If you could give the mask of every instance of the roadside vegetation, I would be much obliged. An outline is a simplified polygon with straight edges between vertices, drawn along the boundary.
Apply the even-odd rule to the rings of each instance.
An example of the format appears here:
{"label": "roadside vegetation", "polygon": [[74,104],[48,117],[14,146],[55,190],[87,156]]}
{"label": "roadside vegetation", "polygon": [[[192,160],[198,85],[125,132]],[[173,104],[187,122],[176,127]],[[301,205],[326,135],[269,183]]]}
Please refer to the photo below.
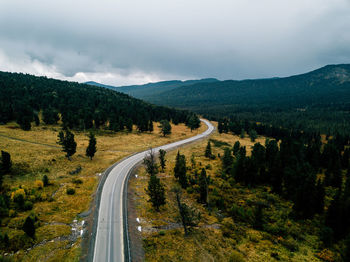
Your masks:
{"label": "roadside vegetation", "polygon": [[[349,147],[339,138],[313,135],[308,140],[304,135],[294,136],[292,140],[282,134],[279,141],[250,132],[240,131],[235,134],[221,129],[208,139],[182,148],[178,151],[167,153],[165,171],[157,174],[160,184],[164,187],[165,203],[155,209],[146,190],[150,177],[144,168],[140,168],[138,175],[130,180],[130,186],[134,193],[135,210],[140,222],[146,261],[349,261],[349,229],[348,224],[350,175],[349,170]],[[189,219],[184,224],[182,205],[185,203]],[[179,193],[181,197],[179,206]]]}
{"label": "roadside vegetation", "polygon": [[171,125],[171,133],[163,136],[157,122],[152,122],[153,132],[140,132],[135,125],[131,131],[126,130],[115,132],[107,128],[93,129],[83,131],[68,129],[63,130],[59,124],[47,125],[43,124],[39,113],[39,126],[33,125],[30,131],[23,131],[17,123],[10,122],[5,125],[0,125],[0,148],[3,152],[1,157],[0,212],[0,255],[15,261],[78,261],[81,254],[81,229],[85,237],[86,215],[90,207],[101,173],[108,167],[117,161],[133,153],[153,147],[193,136],[204,131],[206,127],[202,126],[191,133],[190,128],[183,124]]}

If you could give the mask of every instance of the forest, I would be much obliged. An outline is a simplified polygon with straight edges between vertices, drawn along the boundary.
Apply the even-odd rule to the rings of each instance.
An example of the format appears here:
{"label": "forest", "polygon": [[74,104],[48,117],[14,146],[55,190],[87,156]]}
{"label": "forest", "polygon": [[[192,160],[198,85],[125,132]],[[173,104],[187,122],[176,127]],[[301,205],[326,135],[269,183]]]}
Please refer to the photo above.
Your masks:
{"label": "forest", "polygon": [[165,107],[152,105],[124,94],[100,87],[83,84],[40,77],[24,74],[0,72],[0,123],[5,124],[11,121],[15,121],[20,125],[23,130],[30,130],[32,123],[39,124],[39,119],[38,115],[41,111],[45,124],[56,124],[60,119],[65,127],[83,130],[102,127],[117,131],[126,129],[130,131],[135,124],[140,132],[149,131],[152,121],[169,120],[176,124],[187,122],[193,114],[187,111],[173,109]]}

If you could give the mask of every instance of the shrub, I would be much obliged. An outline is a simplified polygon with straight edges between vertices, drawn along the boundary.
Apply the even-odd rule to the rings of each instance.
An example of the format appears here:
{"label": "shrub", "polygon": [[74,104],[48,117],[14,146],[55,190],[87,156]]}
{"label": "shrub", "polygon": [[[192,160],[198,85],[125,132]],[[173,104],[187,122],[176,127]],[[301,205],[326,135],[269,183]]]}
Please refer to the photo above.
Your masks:
{"label": "shrub", "polygon": [[80,179],[74,179],[71,181],[75,184],[81,184],[84,182]]}
{"label": "shrub", "polygon": [[24,210],[32,210],[33,206],[33,203],[30,201],[25,201],[24,206]]}
{"label": "shrub", "polygon": [[45,187],[49,185],[49,180],[47,175],[44,175],[42,180],[43,184]]}
{"label": "shrub", "polygon": [[17,214],[16,210],[10,209],[9,212],[9,217],[11,217],[12,218],[17,216]]}
{"label": "shrub", "polygon": [[68,195],[74,195],[75,193],[75,189],[71,188],[68,188],[66,192]]}
{"label": "shrub", "polygon": [[18,208],[23,209],[25,197],[25,193],[24,189],[21,188],[11,193],[11,198],[16,204]]}
{"label": "shrub", "polygon": [[165,234],[165,232],[166,231],[163,230],[159,231],[159,235],[162,236],[166,235]]}
{"label": "shrub", "polygon": [[43,181],[39,180],[37,180],[35,181],[35,185],[38,189],[42,189],[44,186],[44,185]]}
{"label": "shrub", "polygon": [[243,255],[237,251],[233,251],[230,256],[229,259],[230,262],[244,262],[245,260]]}

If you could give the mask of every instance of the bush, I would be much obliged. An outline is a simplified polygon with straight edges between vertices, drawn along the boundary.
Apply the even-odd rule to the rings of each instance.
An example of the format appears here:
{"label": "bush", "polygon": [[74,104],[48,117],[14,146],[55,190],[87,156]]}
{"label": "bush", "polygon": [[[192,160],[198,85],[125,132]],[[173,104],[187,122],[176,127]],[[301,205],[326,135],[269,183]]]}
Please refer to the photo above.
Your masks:
{"label": "bush", "polygon": [[75,184],[81,184],[84,182],[80,179],[74,179],[71,181]]}
{"label": "bush", "polygon": [[47,175],[44,175],[42,180],[43,184],[45,187],[49,185],[49,180]]}
{"label": "bush", "polygon": [[24,210],[32,210],[33,206],[33,203],[30,201],[25,201],[24,206]]}
{"label": "bush", "polygon": [[68,188],[66,192],[68,195],[74,195],[75,193],[75,189],[71,188]]}
{"label": "bush", "polygon": [[165,232],[166,231],[163,230],[159,231],[159,235],[162,236],[166,235],[165,234]]}
{"label": "bush", "polygon": [[38,189],[42,189],[44,186],[44,185],[43,181],[39,180],[37,180],[35,181],[35,185]]}
{"label": "bush", "polygon": [[230,256],[229,259],[230,262],[244,262],[245,260],[243,255],[237,251],[233,251]]}

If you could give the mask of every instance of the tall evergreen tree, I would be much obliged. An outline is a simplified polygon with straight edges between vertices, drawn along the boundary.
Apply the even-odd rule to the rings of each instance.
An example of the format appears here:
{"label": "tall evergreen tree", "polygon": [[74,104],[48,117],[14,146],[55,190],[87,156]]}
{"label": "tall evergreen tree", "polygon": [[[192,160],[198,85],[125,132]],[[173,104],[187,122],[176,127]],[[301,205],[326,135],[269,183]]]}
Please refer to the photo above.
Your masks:
{"label": "tall evergreen tree", "polygon": [[176,159],[176,161],[174,169],[174,174],[175,178],[177,178],[182,188],[187,188],[188,184],[188,182],[186,172],[186,160],[185,155],[181,155],[179,150]]}
{"label": "tall evergreen tree", "polygon": [[159,152],[159,157],[160,165],[162,169],[162,172],[164,172],[166,163],[165,154],[166,156],[166,151],[162,149],[160,149]]}
{"label": "tall evergreen tree", "polygon": [[146,193],[148,194],[150,198],[149,200],[152,204],[152,206],[157,210],[155,211],[159,211],[160,206],[164,205],[166,201],[165,195],[165,191],[164,187],[161,183],[159,178],[154,174],[153,173],[150,177],[149,183],[148,184],[148,188],[146,189]]}
{"label": "tall evergreen tree", "polygon": [[231,149],[226,147],[224,150],[224,155],[221,160],[222,162],[222,168],[225,174],[228,175],[231,173],[233,165],[233,157],[231,151]]}
{"label": "tall evergreen tree", "polygon": [[255,142],[256,138],[258,137],[257,132],[253,129],[252,128],[249,132],[249,136],[250,136],[252,142]]}
{"label": "tall evergreen tree", "polygon": [[58,145],[59,143],[62,147],[64,152],[66,152],[66,157],[70,160],[71,160],[71,156],[75,154],[76,150],[77,144],[74,139],[74,135],[72,132],[71,133],[67,127],[64,131],[62,130],[59,132],[58,137]]}
{"label": "tall evergreen tree", "polygon": [[240,142],[238,141],[237,140],[234,144],[233,149],[233,153],[236,157],[238,152],[239,152],[240,146]]}
{"label": "tall evergreen tree", "polygon": [[211,144],[209,140],[208,141],[205,151],[205,157],[210,158],[211,158],[212,154],[211,148]]}
{"label": "tall evergreen tree", "polygon": [[90,157],[91,161],[94,156],[97,150],[96,145],[96,139],[93,133],[91,131],[89,134],[89,142],[88,146],[86,150],[86,156]]}
{"label": "tall evergreen tree", "polygon": [[25,219],[25,221],[22,228],[23,230],[29,237],[34,238],[35,234],[35,230],[34,219],[29,216]]}
{"label": "tall evergreen tree", "polygon": [[199,194],[200,192],[199,198],[199,202],[203,204],[208,204],[208,195],[209,197],[208,191],[209,177],[207,177],[206,172],[204,168],[203,167],[199,177]]}
{"label": "tall evergreen tree", "polygon": [[9,173],[12,165],[11,157],[10,153],[9,153],[5,151],[1,150],[1,163],[0,168],[1,168],[0,172],[7,173]]}
{"label": "tall evergreen tree", "polygon": [[153,132],[154,128],[153,126],[153,122],[150,118],[148,125],[148,130],[149,132]]}

